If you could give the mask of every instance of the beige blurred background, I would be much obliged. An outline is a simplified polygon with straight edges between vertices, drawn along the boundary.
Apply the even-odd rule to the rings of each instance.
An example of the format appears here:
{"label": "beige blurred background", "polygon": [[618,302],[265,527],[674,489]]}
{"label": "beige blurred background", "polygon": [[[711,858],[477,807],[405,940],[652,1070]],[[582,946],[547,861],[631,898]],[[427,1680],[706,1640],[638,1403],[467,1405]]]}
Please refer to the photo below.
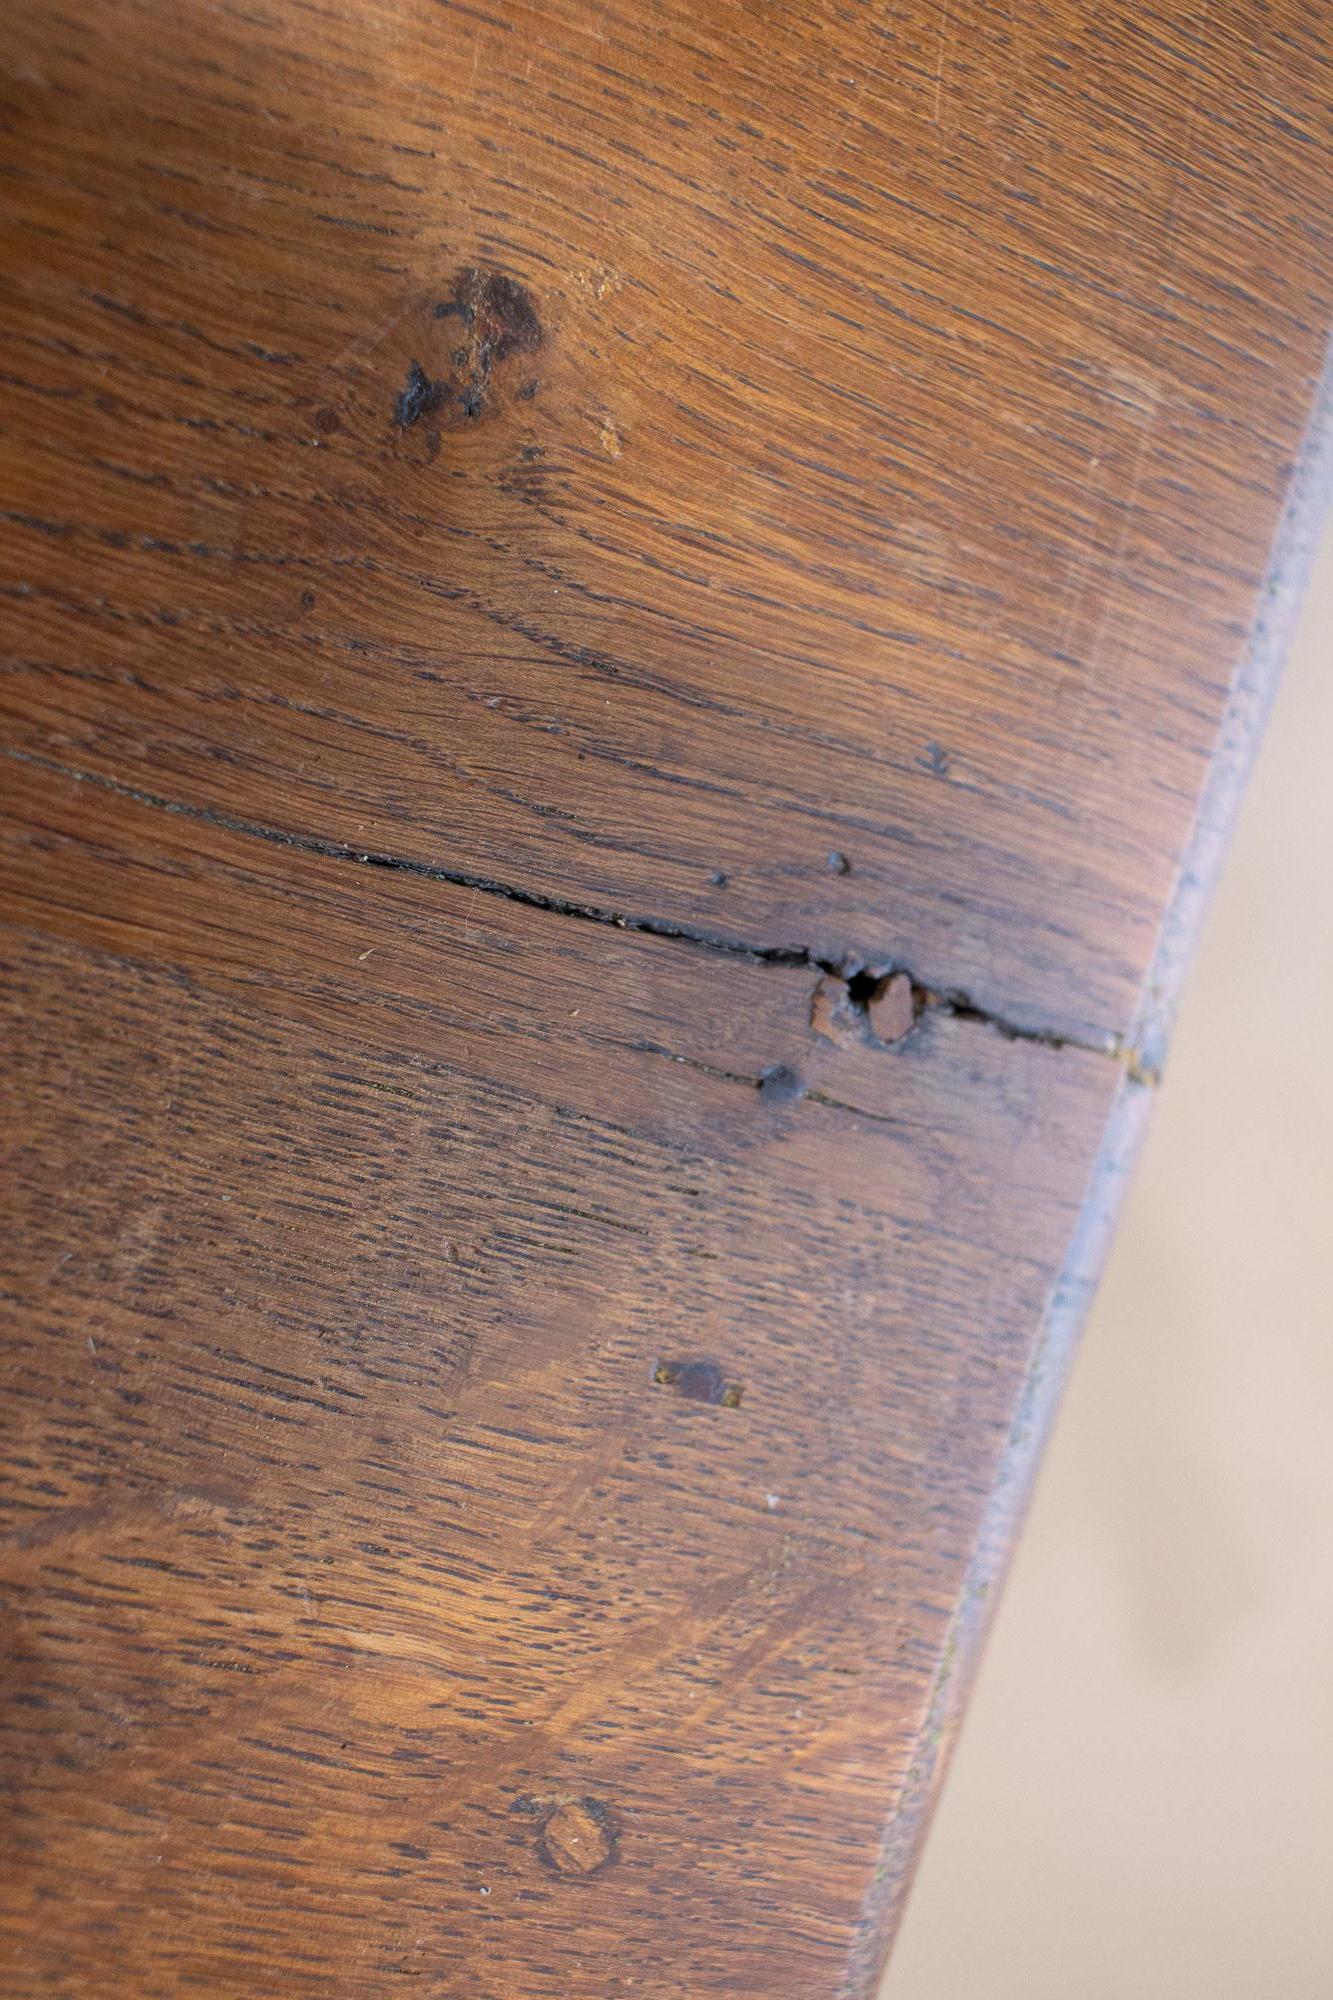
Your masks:
{"label": "beige blurred background", "polygon": [[1333,533],[1318,558],[1303,618],[1182,1010],[1156,1118],[1043,1473],[887,1977],[888,2000],[1333,2000]]}

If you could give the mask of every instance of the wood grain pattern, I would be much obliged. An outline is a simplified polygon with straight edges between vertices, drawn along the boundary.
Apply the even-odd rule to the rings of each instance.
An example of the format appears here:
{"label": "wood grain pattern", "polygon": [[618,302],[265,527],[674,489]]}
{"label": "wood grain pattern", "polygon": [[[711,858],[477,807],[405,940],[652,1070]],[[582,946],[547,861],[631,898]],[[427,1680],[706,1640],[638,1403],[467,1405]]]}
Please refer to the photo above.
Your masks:
{"label": "wood grain pattern", "polygon": [[34,4],[8,25],[4,74],[0,750],[7,1169],[5,1483],[0,1575],[10,1632],[0,1734],[10,1845],[0,1896],[0,1993],[171,1996],[859,1996],[872,1992],[1032,1460],[1156,1073],[1182,951],[1268,681],[1302,511],[1332,285],[1329,21],[1314,5],[719,4],[174,6]]}

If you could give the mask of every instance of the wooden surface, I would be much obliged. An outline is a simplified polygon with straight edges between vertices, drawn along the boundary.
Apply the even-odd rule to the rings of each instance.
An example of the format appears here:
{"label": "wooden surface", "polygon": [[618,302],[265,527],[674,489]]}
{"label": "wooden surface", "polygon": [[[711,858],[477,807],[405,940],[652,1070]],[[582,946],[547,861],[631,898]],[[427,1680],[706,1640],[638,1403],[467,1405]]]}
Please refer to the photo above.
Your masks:
{"label": "wooden surface", "polygon": [[3,857],[6,1197],[3,1596],[1,1993],[11,1996],[693,2000],[704,1993],[824,2000],[872,1992],[1003,1554],[1159,1062],[1171,995],[1267,688],[1320,468],[1302,441],[1317,399],[1332,286],[1329,21],[1316,5],[1170,7],[635,5],[35,5],[8,21],[3,61]]}

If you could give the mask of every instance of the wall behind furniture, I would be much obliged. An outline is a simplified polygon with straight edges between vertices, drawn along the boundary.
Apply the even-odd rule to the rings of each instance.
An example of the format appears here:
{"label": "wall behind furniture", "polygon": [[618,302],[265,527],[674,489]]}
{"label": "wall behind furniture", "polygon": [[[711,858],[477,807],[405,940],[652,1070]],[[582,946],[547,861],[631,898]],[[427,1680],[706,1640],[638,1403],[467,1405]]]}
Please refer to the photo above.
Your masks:
{"label": "wall behind furniture", "polygon": [[886,2000],[1323,2000],[1333,1993],[1333,533],[1321,550],[1300,629],[1183,1008],[1155,1122],[1021,1543],[886,1984]]}

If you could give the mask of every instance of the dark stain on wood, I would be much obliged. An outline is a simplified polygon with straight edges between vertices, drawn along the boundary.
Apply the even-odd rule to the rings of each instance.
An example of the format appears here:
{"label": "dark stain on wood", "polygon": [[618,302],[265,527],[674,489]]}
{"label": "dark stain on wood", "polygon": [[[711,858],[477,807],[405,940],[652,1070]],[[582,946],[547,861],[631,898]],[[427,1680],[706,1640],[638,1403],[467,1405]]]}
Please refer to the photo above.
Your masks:
{"label": "dark stain on wood", "polygon": [[403,429],[408,429],[425,417],[437,411],[450,395],[448,385],[428,377],[417,360],[413,359],[409,361],[406,381],[397,398],[394,409],[394,421]]}
{"label": "dark stain on wood", "polygon": [[[396,425],[406,431],[427,418],[456,416],[471,424],[485,414],[495,386],[495,370],[513,357],[534,355],[543,345],[543,331],[534,299],[523,283],[499,271],[468,266],[459,272],[449,297],[434,304],[428,317],[435,323],[455,321],[461,330],[461,340],[450,345],[430,372],[417,357],[409,358],[405,380],[396,397],[393,414]],[[535,378],[526,377],[512,391],[518,401],[532,401],[541,386]]]}
{"label": "dark stain on wood", "polygon": [[765,1066],[758,1077],[757,1087],[761,1096],[768,1102],[785,1105],[796,1103],[804,1096],[807,1086],[800,1073],[789,1064],[778,1063]]}
{"label": "dark stain on wood", "polygon": [[652,1380],[657,1386],[668,1388],[684,1400],[729,1408],[739,1408],[743,1398],[743,1387],[739,1382],[728,1380],[720,1365],[713,1359],[687,1359],[683,1360],[659,1360],[653,1365]]}
{"label": "dark stain on wood", "polygon": [[[524,284],[499,271],[470,267],[460,271],[451,296],[434,307],[436,320],[457,319],[464,329],[463,344],[454,350],[453,359],[458,375],[455,391],[463,416],[474,420],[482,415],[490,395],[494,370],[512,356],[534,354],[543,344],[542,328],[534,300]],[[539,384],[530,377],[516,389],[520,400],[532,400]]]}

